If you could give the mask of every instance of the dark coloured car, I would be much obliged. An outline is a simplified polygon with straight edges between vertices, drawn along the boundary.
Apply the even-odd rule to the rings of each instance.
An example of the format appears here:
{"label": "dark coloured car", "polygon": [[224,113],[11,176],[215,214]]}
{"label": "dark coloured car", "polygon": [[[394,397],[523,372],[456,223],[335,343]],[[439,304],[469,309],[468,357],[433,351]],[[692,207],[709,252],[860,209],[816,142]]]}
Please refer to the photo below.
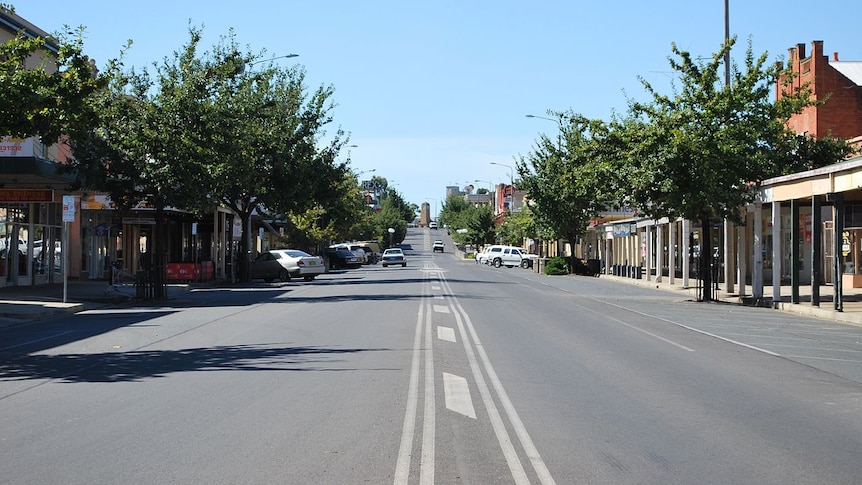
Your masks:
{"label": "dark coloured car", "polygon": [[344,249],[329,248],[325,250],[324,255],[328,262],[329,269],[347,269],[358,268],[362,264],[352,251]]}

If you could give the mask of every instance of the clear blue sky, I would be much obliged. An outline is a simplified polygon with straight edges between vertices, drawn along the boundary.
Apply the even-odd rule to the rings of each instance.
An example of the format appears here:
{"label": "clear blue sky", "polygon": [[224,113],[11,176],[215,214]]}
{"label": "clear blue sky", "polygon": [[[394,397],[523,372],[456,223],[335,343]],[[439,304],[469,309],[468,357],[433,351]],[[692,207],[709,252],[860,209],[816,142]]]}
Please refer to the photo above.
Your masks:
{"label": "clear blue sky", "polygon": [[[350,134],[352,166],[356,172],[376,169],[375,175],[385,176],[409,202],[442,205],[447,185],[463,186],[480,178],[479,187],[509,181],[509,170],[490,161],[514,166],[514,159],[529,152],[540,133],[556,134],[555,122],[526,118],[525,114],[546,115],[547,110],[573,110],[591,118],[609,119],[612,113],[626,110],[626,97],[644,98],[638,75],[669,93],[671,75],[667,62],[672,42],[696,55],[707,56],[718,50],[724,37],[724,0],[623,1],[465,1],[439,0],[426,2],[333,0],[328,2],[281,0],[248,0],[243,2],[185,0],[133,2],[30,0],[9,0],[21,16],[49,33],[60,31],[64,25],[86,27],[85,51],[100,64],[117,56],[126,39],[134,40],[126,65],[143,67],[170,55],[188,40],[188,25],[203,26],[207,48],[234,27],[239,43],[274,56],[296,53],[301,57],[277,61],[303,65],[311,88],[331,84],[335,90],[335,124]],[[730,1],[730,29],[739,40],[733,57],[741,57],[750,38],[755,54],[768,52],[770,60],[787,60],[787,49],[799,43],[823,40],[825,53],[838,52],[842,61],[862,61],[862,44],[859,37],[862,1],[840,0]]]}

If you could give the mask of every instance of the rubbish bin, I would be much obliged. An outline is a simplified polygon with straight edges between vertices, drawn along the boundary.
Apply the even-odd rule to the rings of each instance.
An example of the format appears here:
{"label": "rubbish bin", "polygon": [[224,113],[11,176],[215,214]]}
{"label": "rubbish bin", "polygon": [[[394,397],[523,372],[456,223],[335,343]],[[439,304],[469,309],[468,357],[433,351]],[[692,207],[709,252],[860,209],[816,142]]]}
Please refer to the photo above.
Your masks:
{"label": "rubbish bin", "polygon": [[587,263],[588,270],[591,276],[598,276],[601,271],[601,261],[598,259],[589,259],[585,262]]}

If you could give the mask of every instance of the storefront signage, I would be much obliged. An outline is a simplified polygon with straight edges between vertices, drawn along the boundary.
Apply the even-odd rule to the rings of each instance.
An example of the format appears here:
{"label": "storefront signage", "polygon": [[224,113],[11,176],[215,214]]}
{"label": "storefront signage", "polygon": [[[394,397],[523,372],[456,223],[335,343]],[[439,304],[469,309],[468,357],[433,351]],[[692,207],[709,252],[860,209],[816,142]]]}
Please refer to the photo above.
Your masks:
{"label": "storefront signage", "polygon": [[75,220],[76,214],[75,197],[71,195],[64,195],[62,199],[62,218],[63,222],[74,222]]}
{"label": "storefront signage", "polygon": [[613,224],[613,237],[624,237],[632,235],[636,231],[636,227],[632,224]]}
{"label": "storefront signage", "polygon": [[53,190],[49,189],[0,189],[0,202],[53,202]]}
{"label": "storefront signage", "polygon": [[155,225],[155,219],[151,218],[142,218],[128,217],[124,217],[122,220],[123,224],[127,224],[150,225]]}
{"label": "storefront signage", "polygon": [[2,136],[0,139],[0,157],[33,157],[35,152],[34,147],[34,138],[32,137],[23,139],[10,136]]}

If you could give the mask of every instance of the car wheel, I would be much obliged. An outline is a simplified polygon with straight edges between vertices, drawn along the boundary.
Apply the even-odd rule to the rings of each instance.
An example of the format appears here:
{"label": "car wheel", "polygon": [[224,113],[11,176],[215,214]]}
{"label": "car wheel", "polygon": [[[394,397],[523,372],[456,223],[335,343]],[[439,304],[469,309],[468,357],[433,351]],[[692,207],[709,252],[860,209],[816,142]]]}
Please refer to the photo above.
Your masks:
{"label": "car wheel", "polygon": [[385,268],[389,265],[386,264],[381,265]]}
{"label": "car wheel", "polygon": [[402,267],[406,267],[407,265],[408,264],[404,263],[403,262]]}
{"label": "car wheel", "polygon": [[315,276],[311,275],[307,275],[309,276],[303,276],[303,280],[306,281],[310,281],[314,280]]}
{"label": "car wheel", "polygon": [[292,279],[289,273],[286,269],[282,268],[279,273],[279,279],[283,282],[288,282]]}
{"label": "car wheel", "polygon": [[526,260],[522,260],[520,264],[521,268],[523,268],[525,269],[529,267],[529,263],[528,260],[524,259]]}
{"label": "car wheel", "polygon": [[494,260],[493,265],[495,268],[499,268],[502,266],[502,262],[501,259],[498,258]]}

